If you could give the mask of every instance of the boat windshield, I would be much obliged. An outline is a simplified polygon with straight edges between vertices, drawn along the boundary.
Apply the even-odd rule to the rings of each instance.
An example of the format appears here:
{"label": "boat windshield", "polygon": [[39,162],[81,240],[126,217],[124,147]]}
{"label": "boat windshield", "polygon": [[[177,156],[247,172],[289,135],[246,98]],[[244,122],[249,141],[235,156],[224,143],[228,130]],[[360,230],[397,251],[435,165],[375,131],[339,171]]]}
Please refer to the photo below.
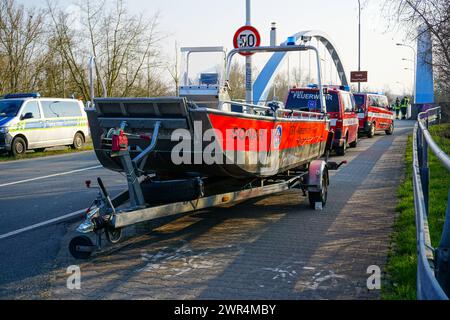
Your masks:
{"label": "boat windshield", "polygon": [[[320,96],[318,90],[300,90],[296,89],[289,92],[285,108],[289,109],[312,112],[320,112]],[[339,112],[339,100],[337,92],[330,92],[324,95],[326,102],[327,112]]]}

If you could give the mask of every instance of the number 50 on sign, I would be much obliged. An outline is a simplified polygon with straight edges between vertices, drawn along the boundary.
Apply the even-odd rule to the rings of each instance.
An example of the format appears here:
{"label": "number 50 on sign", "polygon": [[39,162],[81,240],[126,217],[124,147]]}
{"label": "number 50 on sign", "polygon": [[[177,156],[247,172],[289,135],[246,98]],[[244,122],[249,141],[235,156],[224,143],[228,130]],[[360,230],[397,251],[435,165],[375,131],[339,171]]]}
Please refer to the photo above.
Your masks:
{"label": "number 50 on sign", "polygon": [[[251,26],[243,26],[237,30],[234,36],[233,42],[234,48],[239,49],[237,48],[250,47],[256,47],[260,46],[261,40],[260,34],[259,33],[257,29]],[[241,55],[248,56],[253,54],[254,53],[246,52],[240,52]]]}

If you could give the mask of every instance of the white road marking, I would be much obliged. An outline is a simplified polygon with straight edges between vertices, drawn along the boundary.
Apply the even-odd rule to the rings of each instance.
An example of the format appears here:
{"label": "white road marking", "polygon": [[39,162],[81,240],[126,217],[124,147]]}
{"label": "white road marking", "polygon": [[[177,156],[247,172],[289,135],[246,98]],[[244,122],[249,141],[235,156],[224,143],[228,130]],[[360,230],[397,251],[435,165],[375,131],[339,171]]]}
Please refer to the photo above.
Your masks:
{"label": "white road marking", "polygon": [[0,236],[0,240],[2,240],[16,235],[42,227],[73,218],[74,217],[80,216],[86,212],[86,208],[81,210],[67,214],[63,216],[59,217],[39,223],[23,228],[14,231],[1,235]]}
{"label": "white road marking", "polygon": [[0,188],[29,182],[45,179],[54,177],[67,175],[95,169],[98,169],[104,167],[101,165],[97,165],[99,166],[90,167],[71,171],[60,173],[45,176],[34,178],[17,181],[3,184],[0,184]]}

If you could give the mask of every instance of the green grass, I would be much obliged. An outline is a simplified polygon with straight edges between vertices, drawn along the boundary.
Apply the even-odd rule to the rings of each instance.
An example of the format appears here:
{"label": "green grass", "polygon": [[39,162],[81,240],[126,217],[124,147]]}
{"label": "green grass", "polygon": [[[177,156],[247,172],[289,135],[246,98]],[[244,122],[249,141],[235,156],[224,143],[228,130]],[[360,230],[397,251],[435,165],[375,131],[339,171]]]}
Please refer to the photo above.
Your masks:
{"label": "green grass", "polygon": [[[399,200],[396,210],[398,215],[394,225],[394,232],[392,238],[392,248],[388,258],[388,262],[386,269],[387,278],[382,288],[382,299],[407,300],[416,299],[416,277],[417,263],[415,217],[412,181],[412,135],[408,140],[405,160],[406,168],[405,180],[401,184],[398,189],[397,193]],[[430,170],[430,204],[429,223],[431,240],[434,247],[438,246],[444,222],[450,183],[450,174],[441,165],[434,155],[430,152],[429,162]],[[450,123],[431,127],[430,131],[434,139],[447,154],[450,154]]]}
{"label": "green grass", "polygon": [[93,150],[93,148],[92,144],[86,144],[85,146],[78,150],[74,150],[69,147],[64,148],[52,149],[48,149],[42,152],[34,152],[32,151],[25,154],[19,157],[15,157],[5,154],[1,154],[0,157],[0,162],[12,161],[16,160],[36,158],[57,155],[73,153],[85,151]]}

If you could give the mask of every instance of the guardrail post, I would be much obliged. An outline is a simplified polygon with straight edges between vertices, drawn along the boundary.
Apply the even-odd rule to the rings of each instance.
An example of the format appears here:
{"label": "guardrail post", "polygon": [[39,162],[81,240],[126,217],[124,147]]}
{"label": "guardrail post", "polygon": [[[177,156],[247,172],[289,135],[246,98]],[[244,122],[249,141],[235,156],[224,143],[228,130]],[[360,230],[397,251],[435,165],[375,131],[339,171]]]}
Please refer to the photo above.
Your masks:
{"label": "guardrail post", "polygon": [[436,270],[436,277],[441,286],[444,290],[448,297],[450,294],[450,189],[449,194],[446,212],[444,227],[439,247],[435,250]]}

